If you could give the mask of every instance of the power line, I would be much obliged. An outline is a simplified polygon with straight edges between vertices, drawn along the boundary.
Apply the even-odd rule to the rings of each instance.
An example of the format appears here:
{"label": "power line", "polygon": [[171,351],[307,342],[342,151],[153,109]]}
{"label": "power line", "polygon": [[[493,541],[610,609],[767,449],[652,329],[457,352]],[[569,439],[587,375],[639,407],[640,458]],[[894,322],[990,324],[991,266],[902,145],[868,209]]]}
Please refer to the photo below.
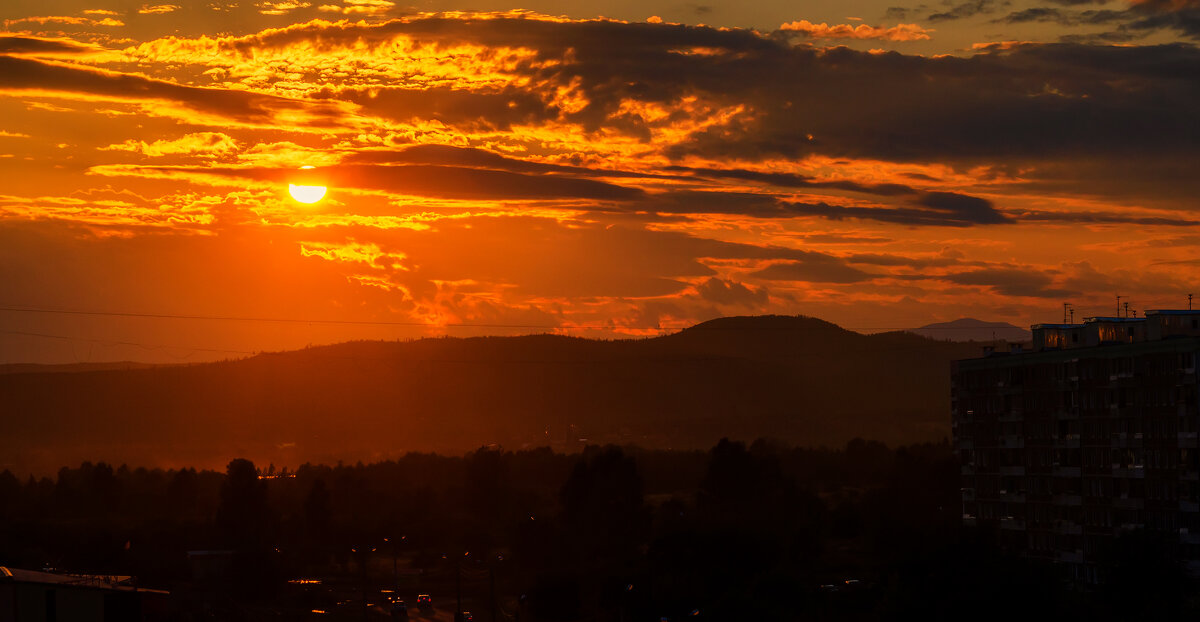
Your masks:
{"label": "power line", "polygon": [[250,351],[186,346],[176,346],[161,344],[154,344],[106,339],[83,337],[76,337],[35,332],[0,329],[0,333],[7,334],[42,338],[95,343],[106,345],[117,345],[138,347],[151,350],[186,350],[196,352],[207,352],[252,355],[258,353]]}

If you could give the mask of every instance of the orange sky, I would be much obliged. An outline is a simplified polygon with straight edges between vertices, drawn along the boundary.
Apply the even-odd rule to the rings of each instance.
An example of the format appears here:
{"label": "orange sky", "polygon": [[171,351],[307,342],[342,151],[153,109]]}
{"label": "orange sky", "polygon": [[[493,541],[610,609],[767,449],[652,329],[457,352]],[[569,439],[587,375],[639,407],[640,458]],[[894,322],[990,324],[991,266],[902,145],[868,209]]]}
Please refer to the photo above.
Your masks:
{"label": "orange sky", "polygon": [[[563,16],[484,5],[485,14],[433,2],[416,10],[382,0],[139,3],[19,0],[0,12],[0,362],[195,361],[351,339],[553,331],[588,336],[652,335],[724,314],[809,314],[863,331],[909,327],[966,316],[1024,324],[1059,320],[1063,301],[1075,303],[1079,317],[1112,313],[1116,293],[1136,310],[1184,307],[1197,273],[1200,76],[1200,8],[1196,2],[970,2],[908,8],[882,3],[813,3],[808,15],[786,5],[714,3],[706,10],[596,2]],[[324,200],[307,206],[288,197],[288,183],[328,185]]]}

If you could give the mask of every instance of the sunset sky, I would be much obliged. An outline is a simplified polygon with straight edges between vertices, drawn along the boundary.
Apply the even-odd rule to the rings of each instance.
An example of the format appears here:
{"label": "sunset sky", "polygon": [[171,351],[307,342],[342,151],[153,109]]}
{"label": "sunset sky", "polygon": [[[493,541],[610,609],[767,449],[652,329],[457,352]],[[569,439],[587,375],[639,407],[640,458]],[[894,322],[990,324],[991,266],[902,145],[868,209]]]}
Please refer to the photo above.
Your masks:
{"label": "sunset sky", "polygon": [[[351,339],[544,332],[600,337],[655,335],[718,316],[773,313],[811,315],[865,332],[971,317],[1023,324],[1061,319],[1063,301],[1075,304],[1077,317],[1113,314],[1116,293],[1138,310],[1185,307],[1200,273],[1200,0],[952,0],[900,6],[895,2],[672,0],[557,2],[348,0],[165,0],[164,4],[109,0],[4,0],[0,19],[0,362],[200,361]],[[325,198],[308,206],[289,197],[288,184],[327,186]]]}

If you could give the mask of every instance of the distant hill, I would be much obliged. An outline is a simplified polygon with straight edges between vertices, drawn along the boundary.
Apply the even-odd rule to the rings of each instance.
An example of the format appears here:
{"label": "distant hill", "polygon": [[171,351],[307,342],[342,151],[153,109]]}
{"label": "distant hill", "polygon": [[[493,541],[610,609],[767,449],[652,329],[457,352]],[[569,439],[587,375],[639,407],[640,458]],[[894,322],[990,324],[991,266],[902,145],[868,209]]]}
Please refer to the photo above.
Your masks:
{"label": "distant hill", "polygon": [[1032,336],[1029,330],[1004,322],[990,322],[969,318],[964,318],[953,321],[931,324],[910,330],[909,332],[939,340],[957,341],[961,342],[970,341],[989,341],[998,340],[1012,342],[1025,342],[1031,340]]}
{"label": "distant hill", "polygon": [[141,369],[156,366],[152,364],[124,361],[119,362],[91,363],[51,364],[36,364],[32,363],[14,364],[0,364],[0,374],[19,373],[35,373],[39,372],[52,373],[59,373],[89,371],[97,371],[121,369],[125,370],[132,369]]}
{"label": "distant hill", "polygon": [[949,362],[980,355],[978,345],[936,341],[906,332],[863,335],[814,318],[767,316],[717,319],[661,338],[605,341],[547,335],[511,337],[436,338],[405,342],[355,342],[204,364],[49,373],[44,371],[0,374],[0,469],[46,472],[87,459],[134,465],[221,466],[234,456],[292,466],[308,461],[377,460],[411,451],[463,452],[494,442],[510,449],[548,445],[570,450],[588,443],[632,443],[650,447],[708,447],[723,436],[744,439],[771,437],[803,445],[840,445],[857,436],[893,443],[937,440],[949,435]]}

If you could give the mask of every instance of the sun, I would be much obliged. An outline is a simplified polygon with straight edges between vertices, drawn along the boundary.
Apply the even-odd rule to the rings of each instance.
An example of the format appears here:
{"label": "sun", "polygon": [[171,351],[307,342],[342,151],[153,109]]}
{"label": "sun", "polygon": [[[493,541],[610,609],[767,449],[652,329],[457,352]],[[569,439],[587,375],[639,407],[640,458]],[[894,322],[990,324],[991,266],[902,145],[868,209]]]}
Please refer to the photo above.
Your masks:
{"label": "sun", "polygon": [[[293,199],[301,203],[308,204],[312,204],[321,200],[327,194],[327,187],[318,185],[303,185],[289,184],[288,190]],[[312,169],[315,167],[306,165],[301,167],[303,169]]]}

